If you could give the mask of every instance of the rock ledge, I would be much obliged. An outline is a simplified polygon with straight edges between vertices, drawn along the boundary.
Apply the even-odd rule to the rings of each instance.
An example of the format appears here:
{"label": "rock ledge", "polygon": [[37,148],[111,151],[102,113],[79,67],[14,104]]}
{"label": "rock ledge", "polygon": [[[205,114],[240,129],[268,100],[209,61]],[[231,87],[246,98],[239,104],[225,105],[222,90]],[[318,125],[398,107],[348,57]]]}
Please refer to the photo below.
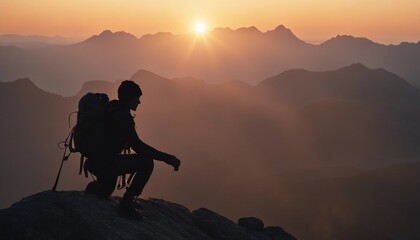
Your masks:
{"label": "rock ledge", "polygon": [[[138,199],[135,206],[143,210],[144,220],[140,221],[131,220],[120,217],[115,208],[121,198],[115,197],[105,200],[76,191],[55,192],[45,191],[23,199],[6,209],[0,210],[0,240],[18,240],[22,239],[41,240],[71,240],[75,239],[84,240],[96,240],[103,239],[112,240],[116,239],[169,240],[187,240],[191,239],[210,240],[291,240],[296,239],[279,227],[268,227],[254,231],[238,225],[226,218],[205,208],[201,208],[192,212],[182,205],[158,199]],[[252,217],[253,222],[257,221]]]}

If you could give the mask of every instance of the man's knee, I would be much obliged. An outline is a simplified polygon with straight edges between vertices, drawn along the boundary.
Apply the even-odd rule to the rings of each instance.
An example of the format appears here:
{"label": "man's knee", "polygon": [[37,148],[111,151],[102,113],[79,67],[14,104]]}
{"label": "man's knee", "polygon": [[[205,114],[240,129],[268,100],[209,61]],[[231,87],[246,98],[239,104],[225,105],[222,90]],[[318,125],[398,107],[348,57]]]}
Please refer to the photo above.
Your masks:
{"label": "man's knee", "polygon": [[139,155],[137,155],[135,161],[135,169],[133,169],[137,172],[152,172],[154,168],[154,160],[150,158],[146,158]]}
{"label": "man's knee", "polygon": [[153,171],[154,167],[154,160],[150,158],[143,158],[139,160],[140,163],[141,161],[141,163],[138,170],[140,171],[149,172],[151,173]]}

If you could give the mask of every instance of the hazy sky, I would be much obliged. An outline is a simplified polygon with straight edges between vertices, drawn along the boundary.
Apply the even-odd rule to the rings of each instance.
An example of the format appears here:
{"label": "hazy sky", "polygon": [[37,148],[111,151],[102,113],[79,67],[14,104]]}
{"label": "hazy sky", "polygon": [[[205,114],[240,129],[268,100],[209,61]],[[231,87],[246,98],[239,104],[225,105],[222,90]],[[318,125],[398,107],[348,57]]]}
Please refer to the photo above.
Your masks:
{"label": "hazy sky", "polygon": [[300,38],[309,42],[321,42],[339,34],[347,34],[355,36],[366,37],[378,42],[387,43],[398,43],[402,41],[416,42],[420,40],[420,0],[312,0],[234,0],[228,1],[214,0],[210,1],[184,0],[70,0],[0,0],[0,34],[12,33],[19,34],[62,35],[62,36],[83,38],[99,33],[103,30],[122,31],[129,32],[139,37],[144,34],[160,32],[171,32],[177,34],[186,33],[191,31],[196,21],[200,20],[206,22],[209,29],[217,27],[230,27],[234,29],[241,27],[255,26],[262,31],[270,30],[281,24],[289,28]]}

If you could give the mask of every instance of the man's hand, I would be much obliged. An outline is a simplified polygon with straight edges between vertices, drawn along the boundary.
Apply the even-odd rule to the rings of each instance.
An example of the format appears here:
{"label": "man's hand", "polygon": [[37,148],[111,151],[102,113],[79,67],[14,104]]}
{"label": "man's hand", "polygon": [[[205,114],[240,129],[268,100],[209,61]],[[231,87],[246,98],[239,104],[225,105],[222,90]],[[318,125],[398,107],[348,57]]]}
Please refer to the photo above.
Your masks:
{"label": "man's hand", "polygon": [[181,161],[177,158],[175,156],[167,154],[169,155],[165,158],[164,162],[174,167],[174,171],[178,171],[179,167],[181,163]]}

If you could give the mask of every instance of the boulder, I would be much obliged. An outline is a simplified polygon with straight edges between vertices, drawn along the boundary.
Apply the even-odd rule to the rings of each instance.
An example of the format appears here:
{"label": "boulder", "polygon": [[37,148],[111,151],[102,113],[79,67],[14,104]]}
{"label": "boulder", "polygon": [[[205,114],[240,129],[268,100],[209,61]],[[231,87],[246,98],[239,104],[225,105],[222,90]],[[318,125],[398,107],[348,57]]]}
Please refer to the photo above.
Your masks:
{"label": "boulder", "polygon": [[264,225],[263,221],[257,218],[253,217],[243,217],[245,218],[240,218],[238,221],[238,225],[239,225],[247,229],[252,231],[256,231],[260,232],[263,231],[264,227]]}

